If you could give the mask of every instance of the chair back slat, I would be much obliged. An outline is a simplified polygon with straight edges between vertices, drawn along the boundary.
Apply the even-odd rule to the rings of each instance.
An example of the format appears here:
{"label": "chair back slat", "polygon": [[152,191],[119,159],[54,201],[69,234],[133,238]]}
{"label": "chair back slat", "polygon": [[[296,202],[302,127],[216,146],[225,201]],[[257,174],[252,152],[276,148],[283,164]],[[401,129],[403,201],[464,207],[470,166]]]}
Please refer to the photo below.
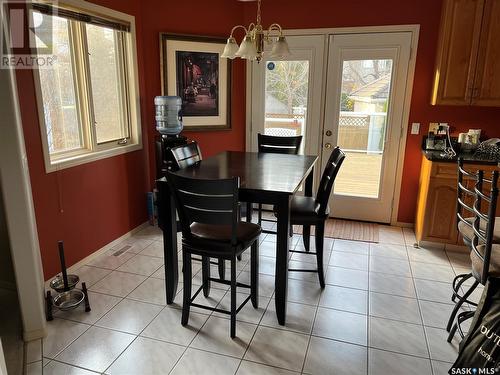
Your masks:
{"label": "chair back slat", "polygon": [[264,135],[259,133],[258,136],[258,152],[269,153],[294,154],[298,154],[302,140],[303,136],[295,136],[285,137]]}
{"label": "chair back slat", "polygon": [[345,158],[345,153],[341,151],[337,145],[332,152],[328,160],[324,170],[322,176],[318,189],[315,203],[319,205],[318,214],[325,214],[326,210],[327,210],[329,198],[332,190],[335,179],[342,164]]}
{"label": "chair back slat", "polygon": [[230,225],[232,222],[232,210],[207,210],[192,206],[185,205],[183,209],[185,210],[186,215],[191,223],[215,224],[220,225]]}
{"label": "chair back slat", "polygon": [[189,202],[192,207],[195,207],[201,210],[232,210],[232,194],[226,195],[207,195],[194,192],[190,189],[190,191],[179,189],[178,193],[182,201]]}
{"label": "chair back slat", "polygon": [[170,150],[174,159],[176,163],[176,170],[183,169],[196,164],[202,160],[202,156],[201,151],[197,142],[192,142],[188,144],[175,147]]}
{"label": "chair back slat", "polygon": [[[465,169],[463,159],[459,157],[458,164],[458,173],[457,196],[457,204],[456,208],[457,222],[457,229],[460,222],[471,229],[473,226],[470,217],[474,215],[474,208],[475,196],[474,187],[477,182],[477,175],[474,173]],[[464,238],[465,242],[468,243],[471,239]],[[466,212],[473,215],[466,216]],[[473,183],[472,187],[468,186]]]}
{"label": "chair back slat", "polygon": [[[472,249],[477,257],[483,261],[480,283],[484,285],[488,279],[490,262],[493,242],[498,194],[498,185],[499,171],[492,171],[492,178],[488,179],[484,178],[484,171],[480,170],[477,173],[476,183],[474,188],[475,200],[473,209],[475,215],[473,225]],[[483,214],[483,204],[487,205],[487,214]],[[479,245],[484,245],[484,251],[481,253],[478,248]],[[489,187],[489,193],[485,193],[485,185]],[[485,229],[482,228],[485,223]]]}
{"label": "chair back slat", "polygon": [[172,172],[168,172],[167,179],[172,191],[173,191],[184,237],[191,237],[191,223],[197,223],[224,226],[231,226],[232,235],[231,242],[236,245],[236,229],[239,218],[239,207],[238,198],[239,178],[209,180],[180,176]]}

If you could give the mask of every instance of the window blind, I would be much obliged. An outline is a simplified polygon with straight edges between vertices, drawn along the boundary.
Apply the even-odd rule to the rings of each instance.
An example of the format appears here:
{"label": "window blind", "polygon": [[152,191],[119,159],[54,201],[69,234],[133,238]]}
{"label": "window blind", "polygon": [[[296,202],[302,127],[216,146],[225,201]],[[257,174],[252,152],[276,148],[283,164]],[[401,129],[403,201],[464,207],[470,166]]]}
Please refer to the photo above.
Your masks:
{"label": "window blind", "polygon": [[114,29],[120,31],[130,32],[130,24],[116,20],[106,18],[91,14],[80,12],[76,10],[72,10],[47,4],[37,3],[32,3],[32,9],[44,14],[57,16],[103,27]]}

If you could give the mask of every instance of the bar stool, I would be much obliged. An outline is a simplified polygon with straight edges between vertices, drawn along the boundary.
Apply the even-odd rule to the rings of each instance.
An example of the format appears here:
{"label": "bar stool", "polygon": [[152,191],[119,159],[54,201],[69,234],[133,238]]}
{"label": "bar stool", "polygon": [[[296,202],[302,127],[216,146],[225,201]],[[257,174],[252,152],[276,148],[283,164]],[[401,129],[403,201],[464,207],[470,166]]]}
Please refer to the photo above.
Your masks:
{"label": "bar stool", "polygon": [[[258,133],[258,153],[272,153],[289,154],[298,155],[303,137],[301,136],[289,136],[285,137],[265,135]],[[262,221],[275,223],[277,221],[274,220],[262,218],[262,204],[258,203],[258,224],[262,225]],[[266,230],[263,229],[263,233],[276,234],[276,231]],[[293,236],[293,230],[290,226],[290,236]]]}
{"label": "bar stool", "polygon": [[[290,252],[316,255],[317,265],[317,270],[301,269],[289,269],[289,271],[310,272],[317,272],[321,288],[325,287],[323,264],[323,254],[325,223],[329,216],[329,210],[328,203],[335,179],[342,164],[345,158],[345,154],[341,151],[339,147],[335,147],[332,152],[326,165],[319,185],[316,197],[293,196],[291,203],[291,207],[290,220],[293,225],[303,225],[303,241],[306,251],[290,250]],[[316,252],[310,252],[310,238],[311,226],[315,227]]]}
{"label": "bar stool", "polygon": [[[475,217],[464,218],[461,209],[458,210],[457,216],[460,222],[459,229],[464,238],[464,242],[470,246],[471,250],[470,256],[472,263],[471,273],[458,275],[453,282],[453,295],[452,300],[458,299],[450,317],[447,327],[449,332],[448,343],[452,340],[457,330],[463,339],[464,333],[461,324],[475,315],[473,311],[467,311],[456,314],[464,302],[472,306],[478,306],[468,299],[479,284],[485,285],[488,277],[500,277],[500,244],[495,243],[495,236],[496,212],[498,193],[498,183],[499,171],[493,171],[491,179],[484,178],[484,171],[479,170],[475,176],[463,169],[463,162],[459,160],[459,180],[458,184],[459,190],[458,204],[464,209],[472,213]],[[473,277],[474,281],[472,286],[462,295],[458,292],[463,282]],[[463,179],[464,175],[476,182],[473,189],[466,187]],[[474,205],[470,207],[464,198],[465,194],[474,196]],[[489,186],[489,193],[485,193],[485,186]]]}
{"label": "bar stool", "polygon": [[[213,180],[182,177],[169,171],[167,178],[177,204],[182,230],[183,284],[183,304],[181,325],[187,325],[189,318],[190,306],[193,306],[230,315],[230,335],[233,339],[236,335],[236,315],[250,299],[254,307],[258,309],[258,238],[261,232],[260,225],[240,221],[238,196],[239,178],[221,179]],[[230,281],[210,277],[210,267],[204,262],[202,269],[202,284],[192,297],[191,292],[192,282],[191,259],[193,254],[200,255],[203,259],[214,258],[231,261],[231,276]],[[229,311],[210,307],[193,302],[202,290],[206,298],[210,295],[210,282],[215,282],[230,285],[231,307]],[[236,258],[244,252],[251,246],[251,285],[236,282]],[[236,305],[236,290],[238,286],[250,289],[251,293],[237,309]]]}
{"label": "bar stool", "polygon": [[[194,141],[187,144],[171,148],[170,151],[172,158],[175,162],[173,169],[175,171],[181,169],[187,168],[199,164],[202,160],[202,154],[199,145],[196,141]],[[224,260],[220,259],[216,262],[201,258],[193,257],[192,260],[202,262],[202,266],[209,267],[209,264],[217,265],[220,278],[223,279],[225,278],[225,264]],[[178,232],[180,226],[178,222]]]}

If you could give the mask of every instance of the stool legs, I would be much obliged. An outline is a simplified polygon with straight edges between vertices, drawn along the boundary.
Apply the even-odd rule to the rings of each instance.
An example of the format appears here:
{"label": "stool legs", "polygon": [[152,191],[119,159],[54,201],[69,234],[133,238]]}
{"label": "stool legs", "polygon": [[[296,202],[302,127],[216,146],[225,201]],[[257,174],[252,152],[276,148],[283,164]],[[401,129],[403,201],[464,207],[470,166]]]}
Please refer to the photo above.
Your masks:
{"label": "stool legs", "polygon": [[232,257],[231,262],[231,306],[230,315],[231,319],[230,324],[231,325],[230,330],[230,334],[231,338],[235,338],[236,334],[236,286],[237,288],[236,281],[236,259]]}
{"label": "stool legs", "polygon": [[222,280],[226,279],[225,278],[225,260],[221,258],[219,258],[218,261],[218,268],[219,278]]}
{"label": "stool legs", "polygon": [[449,333],[450,332],[457,313],[464,302],[466,302],[468,298],[473,292],[476,288],[478,285],[480,283],[476,280],[469,289],[465,292],[463,296],[458,296],[459,299],[455,305],[450,316],[446,329]]}
{"label": "stool legs", "polygon": [[464,282],[472,277],[473,277],[472,273],[467,273],[469,274],[463,274],[457,275],[454,279],[452,283],[453,293],[451,300],[454,302],[459,296],[459,291],[461,286]]}
{"label": "stool legs", "polygon": [[259,253],[259,241],[257,240],[252,244],[251,251],[251,278],[250,282],[251,286],[251,298],[252,304],[254,308],[258,308],[258,275]]}
{"label": "stool legs", "polygon": [[447,339],[447,342],[451,343],[455,334],[458,328],[459,335],[460,335],[462,339],[466,336],[465,335],[462,329],[461,324],[467,320],[474,317],[475,312],[473,311],[465,311],[457,315],[457,320],[451,329]]}
{"label": "stool legs", "polygon": [[310,240],[311,226],[309,225],[303,225],[303,242],[305,250],[305,251],[309,252],[310,250]]}
{"label": "stool legs", "polygon": [[191,299],[191,288],[192,278],[191,255],[186,251],[182,251],[183,257],[183,299],[182,316],[181,323],[184,327],[188,324],[190,307]]}
{"label": "stool legs", "polygon": [[316,252],[317,268],[320,285],[323,290],[325,287],[325,282],[323,264],[323,259],[324,237],[324,232],[325,226],[324,222],[315,226],[315,236]]}
{"label": "stool legs", "polygon": [[210,293],[210,263],[210,258],[206,257],[202,257],[202,275],[203,293],[205,297],[208,297]]}

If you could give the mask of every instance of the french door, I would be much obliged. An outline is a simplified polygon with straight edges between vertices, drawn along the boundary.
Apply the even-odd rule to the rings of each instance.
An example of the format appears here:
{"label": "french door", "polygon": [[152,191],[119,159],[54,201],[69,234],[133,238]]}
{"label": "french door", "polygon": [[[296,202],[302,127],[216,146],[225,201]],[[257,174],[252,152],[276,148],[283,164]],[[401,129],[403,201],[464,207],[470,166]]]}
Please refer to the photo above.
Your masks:
{"label": "french door", "polygon": [[325,36],[291,36],[286,38],[292,55],[285,59],[275,60],[269,58],[269,50],[265,51],[264,57],[260,63],[252,62],[252,110],[250,150],[257,151],[258,147],[257,140],[257,133],[278,136],[289,136],[302,135],[303,137],[300,154],[315,155],[320,154],[321,144],[321,129],[320,125],[324,66],[324,54]]}
{"label": "french door", "polygon": [[330,37],[329,49],[324,131],[322,159],[325,164],[332,147],[338,145],[347,155],[336,179],[330,205],[334,217],[389,223],[391,219],[395,189],[400,138],[403,127],[403,112],[407,81],[411,42],[411,32],[400,33],[378,33],[335,35]]}
{"label": "french door", "polygon": [[257,151],[257,133],[279,136],[300,135],[304,136],[301,153],[321,156],[321,168],[316,168],[316,183],[333,148],[338,145],[347,156],[336,180],[330,204],[331,216],[351,219],[389,223],[391,219],[399,149],[399,142],[403,126],[403,110],[407,84],[412,32],[378,32],[373,33],[297,36],[286,37],[292,54],[287,59],[277,61],[266,57],[258,64],[254,62],[251,67],[251,127],[249,145],[250,150]]}

